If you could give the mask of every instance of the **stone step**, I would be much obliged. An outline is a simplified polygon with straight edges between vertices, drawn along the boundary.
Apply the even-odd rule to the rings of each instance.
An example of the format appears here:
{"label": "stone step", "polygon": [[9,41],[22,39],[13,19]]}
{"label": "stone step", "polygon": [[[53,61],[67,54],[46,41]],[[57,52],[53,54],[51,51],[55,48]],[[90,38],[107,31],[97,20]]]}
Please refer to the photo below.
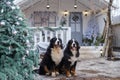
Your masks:
{"label": "stone step", "polygon": [[96,58],[100,57],[100,50],[104,47],[102,46],[81,46],[80,51],[80,58],[78,59],[87,59]]}
{"label": "stone step", "polygon": [[120,52],[118,51],[113,51],[113,56],[117,57],[115,58],[120,58]]}
{"label": "stone step", "polygon": [[[83,59],[96,58],[100,57],[100,50],[104,47],[102,46],[81,46],[80,51],[80,58],[78,59]],[[45,44],[44,46],[42,45],[43,46],[39,45],[37,46],[40,54],[44,53],[45,52],[47,48]],[[41,44],[42,44],[42,43],[41,42]]]}
{"label": "stone step", "polygon": [[80,50],[98,50],[103,48],[103,46],[81,46]]}

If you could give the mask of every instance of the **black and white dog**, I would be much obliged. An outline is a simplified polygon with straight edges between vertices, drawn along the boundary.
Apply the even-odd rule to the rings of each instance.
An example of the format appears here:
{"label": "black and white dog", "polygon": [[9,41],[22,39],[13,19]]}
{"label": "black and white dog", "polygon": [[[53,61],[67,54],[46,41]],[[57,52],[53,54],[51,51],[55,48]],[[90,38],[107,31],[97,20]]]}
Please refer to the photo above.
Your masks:
{"label": "black and white dog", "polygon": [[61,63],[61,68],[63,73],[64,72],[68,78],[69,77],[72,76],[70,75],[77,76],[76,71],[75,71],[78,58],[80,54],[79,51],[80,47],[78,42],[76,40],[72,39],[70,40],[69,40],[66,47],[64,51],[64,55],[63,59]]}
{"label": "black and white dog", "polygon": [[44,56],[40,64],[39,73],[41,75],[50,75],[54,77],[59,74],[58,68],[61,61],[64,55],[63,52],[62,40],[59,38],[54,37],[54,39],[53,37],[50,41],[50,43]]}

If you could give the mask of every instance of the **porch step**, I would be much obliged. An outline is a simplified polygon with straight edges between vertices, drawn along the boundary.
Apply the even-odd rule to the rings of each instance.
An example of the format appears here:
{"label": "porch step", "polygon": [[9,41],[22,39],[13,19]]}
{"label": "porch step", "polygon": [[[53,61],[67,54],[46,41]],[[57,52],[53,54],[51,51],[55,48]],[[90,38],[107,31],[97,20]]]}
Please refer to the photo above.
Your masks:
{"label": "porch step", "polygon": [[[80,56],[79,60],[82,59],[87,59],[96,58],[100,57],[100,50],[104,47],[100,46],[81,46],[80,51]],[[48,44],[49,43],[44,44],[46,43],[39,43],[39,45],[37,45],[38,51],[40,54],[44,53],[46,51]]]}
{"label": "porch step", "polygon": [[115,47],[114,45],[113,50],[113,51],[120,52],[120,47]]}
{"label": "porch step", "polygon": [[113,51],[113,56],[116,58],[120,58],[120,51]]}
{"label": "porch step", "polygon": [[78,59],[87,59],[96,58],[100,57],[100,50],[104,47],[100,46],[81,46],[80,51],[80,58]]}

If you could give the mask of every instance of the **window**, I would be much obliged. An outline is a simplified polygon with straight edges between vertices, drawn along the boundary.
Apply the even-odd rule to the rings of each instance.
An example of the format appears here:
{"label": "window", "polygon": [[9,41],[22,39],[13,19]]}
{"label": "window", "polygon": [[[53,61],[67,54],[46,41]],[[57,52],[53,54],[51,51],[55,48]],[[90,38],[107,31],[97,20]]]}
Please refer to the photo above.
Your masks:
{"label": "window", "polygon": [[[120,23],[120,0],[113,0],[113,6],[115,7],[112,7],[111,18],[112,16],[111,20],[112,18],[112,24],[116,24]],[[109,3],[110,0],[104,0],[107,1]]]}
{"label": "window", "polygon": [[37,27],[35,26],[46,27],[55,27],[56,25],[56,19],[57,15],[56,12],[40,11],[35,11],[33,14],[33,18],[32,16],[33,20],[33,26],[34,26]]}
{"label": "window", "polygon": [[112,11],[111,15],[112,17],[112,24],[115,24],[120,23],[120,0],[113,0],[113,5],[117,8],[113,8]]}
{"label": "window", "polygon": [[118,16],[120,15],[120,0],[113,0],[113,4],[116,8],[112,10],[112,16],[115,16],[113,17]]}

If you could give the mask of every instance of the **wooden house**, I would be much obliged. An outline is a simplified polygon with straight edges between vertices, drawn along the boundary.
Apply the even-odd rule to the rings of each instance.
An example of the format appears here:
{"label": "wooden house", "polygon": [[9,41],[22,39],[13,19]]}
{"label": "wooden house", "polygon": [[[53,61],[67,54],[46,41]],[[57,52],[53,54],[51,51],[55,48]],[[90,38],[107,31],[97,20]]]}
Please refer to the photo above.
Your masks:
{"label": "wooden house", "polygon": [[[66,44],[69,39],[73,38],[77,40],[81,46],[97,46],[101,44],[101,42],[98,42],[97,44],[97,39],[101,37],[103,34],[105,25],[105,21],[103,20],[107,20],[107,16],[108,8],[109,3],[108,0],[20,0],[22,1],[16,3],[20,6],[20,7],[25,15],[25,16],[30,27],[31,28],[35,29],[34,36],[35,46],[38,44],[47,45],[50,39],[54,36],[60,37],[63,41],[64,44]],[[113,43],[114,46],[120,47],[119,41],[120,39],[119,34],[120,24],[119,26],[120,20],[119,22],[120,18],[118,18],[113,20],[114,24],[117,21],[117,26],[113,28],[114,34],[113,34],[115,37]],[[115,15],[116,5],[112,5],[114,12]],[[45,47],[43,46],[42,46],[43,48]],[[119,11],[118,8],[117,10]],[[116,1],[118,0],[114,0]],[[114,26],[116,25],[112,25]]]}

